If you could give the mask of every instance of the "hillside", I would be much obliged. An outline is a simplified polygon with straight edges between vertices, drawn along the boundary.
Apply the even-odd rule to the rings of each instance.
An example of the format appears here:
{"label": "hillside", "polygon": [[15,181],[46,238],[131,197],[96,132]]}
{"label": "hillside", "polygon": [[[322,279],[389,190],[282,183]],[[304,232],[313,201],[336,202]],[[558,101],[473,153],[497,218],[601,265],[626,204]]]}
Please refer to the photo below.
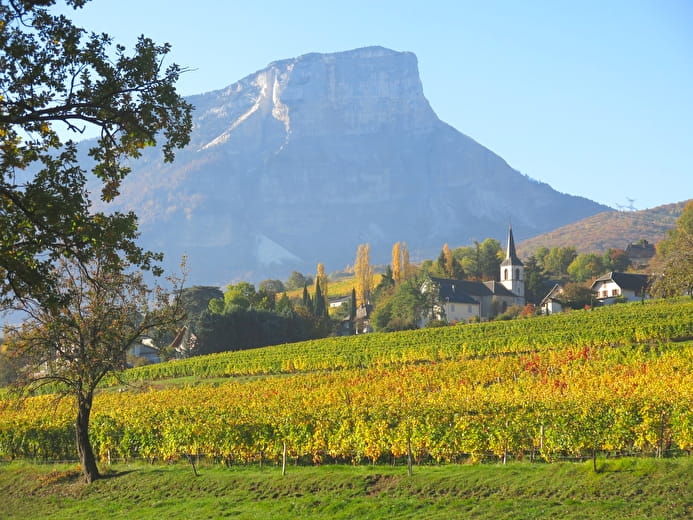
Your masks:
{"label": "hillside", "polygon": [[[80,483],[74,466],[38,467],[19,462],[0,465],[0,495],[12,518],[31,518],[39,514],[53,518],[81,518],[108,515],[114,518],[190,517],[192,511],[212,517],[231,512],[242,518],[299,517],[313,518],[449,518],[466,509],[480,518],[535,518],[539,516],[574,518],[688,518],[691,512],[690,457],[685,456],[693,447],[693,356],[693,299],[651,301],[510,321],[328,339],[206,356],[131,369],[102,388],[94,401],[90,435],[106,478],[87,486]],[[49,395],[30,397],[17,408],[7,395],[0,399],[0,460],[75,460],[74,419],[70,401]]]}
{"label": "hillside", "polygon": [[[408,441],[417,461],[451,462],[537,458],[549,461],[568,456],[587,457],[599,451],[652,454],[667,450],[674,454],[693,447],[690,429],[693,367],[690,354],[693,331],[693,301],[687,298],[676,301],[652,301],[542,317],[391,333],[332,338],[193,358],[132,369],[110,382],[122,391],[101,393],[95,398],[91,429],[95,451],[103,458],[179,459],[186,453],[199,453],[232,463],[282,459],[282,444],[286,442],[290,456],[308,462],[382,462],[406,456]],[[74,458],[73,420],[68,399],[57,403],[51,394],[29,399],[21,410],[0,402],[0,458],[27,456],[55,459]],[[181,384],[169,384],[178,378],[189,378]]]}
{"label": "hillside", "polygon": [[683,201],[645,210],[635,211],[608,211],[597,214],[523,241],[518,244],[517,251],[524,259],[540,247],[552,248],[557,247],[574,246],[578,253],[603,252],[610,248],[618,248],[625,249],[627,245],[643,239],[655,244],[665,237],[668,230],[676,227],[676,220],[680,216],[687,201]]}

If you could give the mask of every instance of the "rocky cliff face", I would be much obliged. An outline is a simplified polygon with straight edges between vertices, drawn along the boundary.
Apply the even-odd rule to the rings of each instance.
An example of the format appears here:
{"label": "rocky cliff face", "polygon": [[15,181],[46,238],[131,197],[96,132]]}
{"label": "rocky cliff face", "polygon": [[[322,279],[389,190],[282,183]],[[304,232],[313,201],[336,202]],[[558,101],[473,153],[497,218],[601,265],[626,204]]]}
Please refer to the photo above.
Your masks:
{"label": "rocky cliff face", "polygon": [[503,238],[510,218],[518,236],[528,237],[607,209],[586,199],[564,195],[511,169],[500,157],[438,119],[425,98],[414,54],[375,47],[334,54],[311,54],[274,63],[224,89],[190,98],[196,109],[191,144],[172,165],[163,165],[152,152],[134,164],[120,203],[140,214],[144,245],[165,252],[170,265],[176,265],[182,253],[190,255],[191,283],[225,283],[234,279],[285,278],[292,269],[312,272],[317,262],[325,263],[328,270],[339,269],[352,262],[358,243],[370,242],[373,262],[389,262],[389,250],[395,241],[406,241],[414,258],[436,257],[445,241],[454,247],[489,237]]}

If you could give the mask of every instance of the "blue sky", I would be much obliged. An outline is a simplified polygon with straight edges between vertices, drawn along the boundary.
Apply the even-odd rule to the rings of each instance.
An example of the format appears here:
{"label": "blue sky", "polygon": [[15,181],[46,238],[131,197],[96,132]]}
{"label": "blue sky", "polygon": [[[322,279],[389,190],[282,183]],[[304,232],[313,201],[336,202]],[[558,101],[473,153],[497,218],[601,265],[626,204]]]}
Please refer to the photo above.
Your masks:
{"label": "blue sky", "polygon": [[139,33],[173,45],[172,60],[191,69],[178,84],[184,95],[220,89],[274,61],[311,52],[335,52],[373,45],[416,53],[425,95],[440,118],[495,152],[521,172],[566,193],[584,196],[613,207],[630,205],[640,209],[693,198],[693,2],[685,0],[620,1],[434,1],[248,1],[94,0],[72,17],[85,28],[111,34],[117,42],[131,47]]}

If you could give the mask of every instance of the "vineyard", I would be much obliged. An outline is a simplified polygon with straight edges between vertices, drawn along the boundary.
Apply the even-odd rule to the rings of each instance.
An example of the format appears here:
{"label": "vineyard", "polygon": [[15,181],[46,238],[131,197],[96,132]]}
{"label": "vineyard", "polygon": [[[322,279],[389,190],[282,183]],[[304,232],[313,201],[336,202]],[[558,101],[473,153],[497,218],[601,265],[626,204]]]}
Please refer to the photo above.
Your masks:
{"label": "vineyard", "polygon": [[[122,375],[126,381],[135,382],[194,376],[198,381],[193,385],[150,390],[140,385],[102,392],[96,397],[92,414],[91,440],[101,460],[142,458],[159,462],[199,454],[225,463],[278,462],[285,456],[302,463],[346,462],[398,462],[410,457],[417,462],[451,462],[520,459],[551,461],[568,457],[587,458],[602,454],[631,454],[658,456],[691,452],[693,439],[693,299],[618,305],[596,310],[512,321],[330,339],[201,357],[133,369]],[[0,454],[1,458],[75,459],[72,403],[44,394],[27,400],[20,408],[8,400],[0,404]],[[205,384],[205,378],[229,377],[223,384]]]}

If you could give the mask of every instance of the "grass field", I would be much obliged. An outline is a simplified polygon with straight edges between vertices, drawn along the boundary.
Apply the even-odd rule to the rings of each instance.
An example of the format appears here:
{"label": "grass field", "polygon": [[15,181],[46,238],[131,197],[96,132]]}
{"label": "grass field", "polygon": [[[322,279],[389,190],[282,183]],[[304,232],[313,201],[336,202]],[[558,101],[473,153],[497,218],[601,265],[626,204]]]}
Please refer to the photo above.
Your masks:
{"label": "grass field", "polygon": [[76,466],[13,463],[0,466],[0,517],[4,519],[48,518],[53,519],[111,518],[116,519],[209,519],[216,518],[265,519],[299,518],[306,519],[414,519],[448,519],[452,518],[505,519],[565,518],[576,519],[689,519],[693,513],[691,476],[693,472],[693,459],[636,459],[598,460],[599,472],[595,474],[590,463],[531,464],[526,462],[503,465],[456,465],[415,467],[411,478],[404,467],[329,465],[314,467],[289,467],[283,478],[278,467],[239,466],[227,468],[218,465],[199,468],[199,477],[194,475],[189,465],[115,465],[106,470],[106,477],[89,486],[82,484]]}

